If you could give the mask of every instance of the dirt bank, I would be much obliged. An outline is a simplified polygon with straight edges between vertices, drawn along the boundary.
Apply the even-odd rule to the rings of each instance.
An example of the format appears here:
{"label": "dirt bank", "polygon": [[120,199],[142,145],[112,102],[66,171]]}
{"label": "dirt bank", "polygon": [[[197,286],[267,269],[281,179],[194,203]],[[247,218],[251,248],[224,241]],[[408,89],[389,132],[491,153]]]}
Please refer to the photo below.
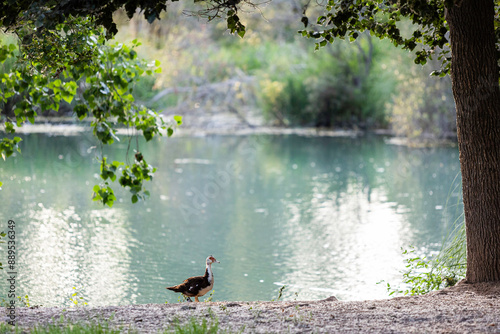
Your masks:
{"label": "dirt bank", "polygon": [[500,283],[494,283],[473,285],[461,283],[458,286],[423,296],[411,297],[400,297],[387,300],[363,301],[337,301],[333,298],[321,301],[279,302],[234,302],[188,303],[163,305],[159,304],[95,307],[88,306],[64,310],[58,307],[18,308],[17,325],[27,327],[59,322],[62,314],[66,321],[81,322],[102,321],[108,319],[111,326],[126,329],[134,329],[142,333],[157,333],[161,330],[173,328],[178,320],[181,324],[195,317],[200,321],[205,318],[210,323],[218,319],[219,329],[233,332],[256,333],[303,333],[307,332],[320,333],[500,333]]}

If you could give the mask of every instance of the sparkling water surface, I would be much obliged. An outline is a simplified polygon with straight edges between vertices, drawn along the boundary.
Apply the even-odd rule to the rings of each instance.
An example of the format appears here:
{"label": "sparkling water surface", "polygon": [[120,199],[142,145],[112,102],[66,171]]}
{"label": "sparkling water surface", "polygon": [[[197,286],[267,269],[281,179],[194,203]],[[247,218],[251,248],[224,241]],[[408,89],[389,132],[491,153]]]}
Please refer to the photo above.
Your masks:
{"label": "sparkling water surface", "polygon": [[[180,295],[164,289],[191,276],[204,274],[205,258],[212,254],[222,263],[213,265],[215,280],[213,300],[275,300],[281,286],[286,285],[283,295],[284,300],[318,300],[334,295],[343,300],[388,298],[382,279],[396,285],[401,281],[400,270],[405,269],[400,248],[414,245],[423,255],[435,252],[454,221],[461,213],[458,151],[457,147],[411,148],[386,144],[383,137],[342,138],[283,135],[177,137],[139,144],[139,148],[148,161],[158,169],[152,184],[147,184],[152,196],[146,201],[132,205],[128,192],[114,185],[118,200],[111,209],[91,200],[93,185],[99,183],[99,165],[95,157],[100,154],[100,149],[90,134],[75,136],[50,136],[42,134],[23,135],[22,152],[0,163],[1,201],[0,223],[6,231],[8,219],[16,221],[16,295],[23,296],[28,294],[32,305],[71,305],[70,297],[75,291],[90,305],[110,305],[177,302]],[[113,147],[103,147],[103,153],[111,159],[125,160],[129,139],[124,138]],[[7,281],[2,279],[0,296],[6,299]],[[0,262],[7,263],[6,250],[3,244]],[[130,153],[137,147],[135,139],[131,141]]]}

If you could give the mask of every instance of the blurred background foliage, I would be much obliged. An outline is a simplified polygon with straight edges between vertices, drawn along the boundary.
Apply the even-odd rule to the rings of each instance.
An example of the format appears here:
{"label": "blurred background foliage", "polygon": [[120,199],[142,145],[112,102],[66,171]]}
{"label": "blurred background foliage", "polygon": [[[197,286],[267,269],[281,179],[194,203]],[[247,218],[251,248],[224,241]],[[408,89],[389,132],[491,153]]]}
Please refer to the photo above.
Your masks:
{"label": "blurred background foliage", "polygon": [[[357,129],[389,129],[399,136],[410,138],[452,138],[456,134],[454,105],[449,78],[429,77],[430,72],[439,68],[440,64],[429,62],[426,66],[414,65],[412,54],[395,48],[388,40],[379,40],[365,33],[354,42],[338,41],[314,53],[314,41],[303,37],[296,32],[304,27],[301,22],[303,4],[301,0],[274,0],[256,11],[243,12],[240,16],[247,29],[244,39],[228,34],[226,21],[207,22],[193,14],[199,8],[188,2],[176,2],[171,4],[160,20],[150,24],[139,15],[129,20],[124,11],[115,13],[119,32],[114,38],[122,43],[138,39],[142,44],[138,49],[139,56],[149,61],[156,59],[161,62],[162,71],[153,77],[145,77],[136,83],[134,89],[135,98],[147,106],[168,114],[190,115],[232,113],[247,123],[256,125],[299,126]],[[311,4],[307,11],[310,20],[319,15],[322,7]],[[204,125],[189,122],[189,116],[184,123],[188,126]],[[0,71],[8,70],[9,62]],[[409,23],[401,22],[402,28]]]}

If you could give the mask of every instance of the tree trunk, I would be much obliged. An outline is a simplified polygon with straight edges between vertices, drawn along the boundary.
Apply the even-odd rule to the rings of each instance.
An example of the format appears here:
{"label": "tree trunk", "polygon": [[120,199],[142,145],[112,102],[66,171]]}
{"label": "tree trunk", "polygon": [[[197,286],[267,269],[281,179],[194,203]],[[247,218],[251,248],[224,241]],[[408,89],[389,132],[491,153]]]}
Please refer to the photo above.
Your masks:
{"label": "tree trunk", "polygon": [[447,10],[446,18],[449,25],[452,56],[451,71],[453,92],[456,104],[457,116],[457,129],[462,177],[467,243],[467,267],[466,280],[471,283],[493,281],[500,281],[500,98],[498,62],[495,45],[494,24],[494,0],[462,0]]}

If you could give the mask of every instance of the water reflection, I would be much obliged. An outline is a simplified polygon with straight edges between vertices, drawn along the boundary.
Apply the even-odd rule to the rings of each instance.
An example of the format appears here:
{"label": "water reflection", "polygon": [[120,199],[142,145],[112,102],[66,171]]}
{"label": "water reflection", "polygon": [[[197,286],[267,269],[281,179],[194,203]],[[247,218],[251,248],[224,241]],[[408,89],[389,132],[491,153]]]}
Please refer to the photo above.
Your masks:
{"label": "water reflection", "polygon": [[[95,144],[89,136],[73,137],[51,137],[30,134],[24,138],[24,158],[18,156],[0,165],[0,177],[3,182],[1,220],[15,219],[19,227],[19,252],[20,292],[29,294],[33,303],[48,305],[68,305],[73,286],[92,305],[177,301],[178,296],[167,292],[163,287],[181,282],[188,275],[203,274],[205,257],[212,253],[221,263],[214,267],[216,300],[269,300],[276,297],[279,287],[286,284],[285,299],[319,299],[335,295],[343,299],[383,298],[387,296],[384,286],[375,284],[382,279],[397,283],[403,263],[400,248],[411,244],[430,252],[436,250],[448,227],[461,212],[460,198],[457,148],[415,149],[386,145],[382,138],[313,138],[293,136],[215,136],[203,138],[174,138],[141,146],[143,153],[158,170],[151,188],[152,196],[147,202],[131,205],[129,193],[116,189],[118,200],[112,209],[103,208],[89,199],[92,185],[98,182]],[[124,160],[127,146],[125,141],[112,148],[106,148],[104,154]]]}
{"label": "water reflection", "polygon": [[82,216],[75,212],[75,207],[69,207],[63,210],[56,210],[52,208],[46,208],[40,202],[37,206],[28,211],[24,217],[16,219],[21,222],[25,220],[30,221],[29,226],[23,226],[22,233],[18,235],[19,245],[19,281],[25,293],[29,295],[33,304],[54,305],[70,305],[70,297],[74,292],[74,286],[79,296],[92,305],[106,305],[111,301],[115,303],[134,302],[137,290],[137,283],[130,269],[131,265],[130,248],[136,246],[129,227],[122,223],[127,220],[119,209],[93,210]]}
{"label": "water reflection", "polygon": [[[387,203],[384,195],[377,190],[372,191],[370,200],[353,185],[349,185],[340,199],[322,197],[319,202],[315,196],[310,203],[288,203],[288,215],[284,222],[287,231],[283,238],[291,239],[288,247],[285,266],[293,268],[297,266],[304,268],[298,272],[287,273],[279,284],[288,284],[292,289],[288,293],[301,292],[319,298],[326,292],[343,299],[376,298],[386,297],[385,290],[374,291],[377,282],[387,279],[401,268],[401,255],[400,246],[412,240],[411,230],[407,228],[393,208],[393,203]],[[302,218],[301,212],[314,211],[312,219]],[[318,277],[322,278],[319,287]]]}

